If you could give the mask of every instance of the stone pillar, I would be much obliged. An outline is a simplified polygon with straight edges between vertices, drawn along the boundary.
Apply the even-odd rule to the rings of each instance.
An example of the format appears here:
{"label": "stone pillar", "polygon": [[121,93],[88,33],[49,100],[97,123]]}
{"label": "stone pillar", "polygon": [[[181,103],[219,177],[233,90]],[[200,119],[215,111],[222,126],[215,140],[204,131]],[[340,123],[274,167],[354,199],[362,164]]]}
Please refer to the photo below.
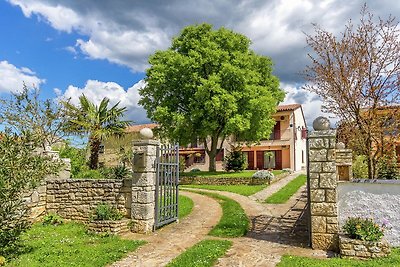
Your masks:
{"label": "stone pillar", "polygon": [[310,189],[311,232],[312,248],[326,250],[338,251],[338,234],[337,187],[335,152],[335,146],[336,130],[330,130],[330,123],[328,119],[323,117],[319,117],[313,122],[314,130],[309,135],[309,167]]}
{"label": "stone pillar", "polygon": [[133,222],[133,231],[140,233],[147,233],[152,231],[154,226],[155,204],[156,167],[156,154],[157,148],[160,145],[158,141],[152,140],[143,140],[133,142],[134,157],[133,168],[132,197],[131,217]]}

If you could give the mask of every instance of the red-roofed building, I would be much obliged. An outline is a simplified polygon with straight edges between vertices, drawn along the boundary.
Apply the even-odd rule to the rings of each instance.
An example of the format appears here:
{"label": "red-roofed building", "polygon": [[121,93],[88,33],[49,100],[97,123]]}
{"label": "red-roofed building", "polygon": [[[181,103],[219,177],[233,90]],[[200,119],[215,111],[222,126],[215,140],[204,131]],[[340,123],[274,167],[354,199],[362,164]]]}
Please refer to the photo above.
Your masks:
{"label": "red-roofed building", "polygon": [[[260,143],[252,146],[243,145],[242,150],[247,159],[248,165],[248,169],[283,169],[300,170],[305,168],[306,164],[306,123],[301,104],[290,104],[288,105],[281,105],[277,107],[277,111],[273,116],[276,122],[273,131],[270,136],[260,141]],[[138,134],[140,130],[146,127],[152,129],[156,128],[158,124],[145,124],[129,126],[126,131],[132,134],[124,138],[123,142],[114,140],[107,141],[105,145],[105,153],[109,156],[103,155],[105,165],[115,165],[110,162],[115,162],[117,153],[117,148],[116,144],[130,145],[132,140],[139,137]],[[180,149],[180,155],[186,159],[187,171],[196,168],[204,171],[208,170],[209,159],[202,144],[200,144],[196,147],[188,147]],[[223,170],[223,157],[229,153],[232,145],[239,145],[235,140],[235,136],[231,136],[231,138],[225,142],[222,150],[217,154],[216,159],[217,170]],[[111,160],[110,156],[113,152],[115,155]]]}

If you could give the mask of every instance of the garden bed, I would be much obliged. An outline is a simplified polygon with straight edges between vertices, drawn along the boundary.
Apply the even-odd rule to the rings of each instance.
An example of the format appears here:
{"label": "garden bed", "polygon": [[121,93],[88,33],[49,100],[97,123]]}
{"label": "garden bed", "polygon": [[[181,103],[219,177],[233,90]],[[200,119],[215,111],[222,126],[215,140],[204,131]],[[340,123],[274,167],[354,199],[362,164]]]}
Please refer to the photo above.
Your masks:
{"label": "garden bed", "polygon": [[368,241],[353,239],[343,235],[339,235],[339,243],[340,253],[342,257],[347,258],[364,259],[384,257],[388,256],[390,253],[390,247],[387,241],[383,239],[380,241]]}
{"label": "garden bed", "polygon": [[118,235],[119,234],[125,233],[130,231],[129,225],[130,221],[129,219],[122,219],[120,220],[96,220],[90,221],[88,225],[88,229],[90,232],[99,233],[109,233]]}

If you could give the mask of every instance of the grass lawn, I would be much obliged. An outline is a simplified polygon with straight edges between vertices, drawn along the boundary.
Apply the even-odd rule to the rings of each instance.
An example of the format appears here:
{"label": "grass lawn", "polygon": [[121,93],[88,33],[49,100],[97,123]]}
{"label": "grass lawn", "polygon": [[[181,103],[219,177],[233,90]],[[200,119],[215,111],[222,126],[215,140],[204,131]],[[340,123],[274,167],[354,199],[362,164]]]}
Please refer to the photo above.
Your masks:
{"label": "grass lawn", "polygon": [[294,266],[299,267],[357,267],[382,267],[386,266],[395,267],[400,267],[400,248],[396,248],[398,249],[393,249],[391,255],[386,258],[366,260],[366,261],[361,260],[347,259],[336,258],[326,259],[315,259],[303,257],[293,256],[286,255],[282,257],[281,262],[276,267],[290,267]]}
{"label": "grass lawn", "polygon": [[[180,176],[190,176],[188,177],[194,176],[198,176],[217,177],[228,177],[233,178],[238,177],[251,178],[252,176],[256,171],[257,170],[245,170],[241,172],[223,172],[225,171],[209,172],[204,171],[196,172],[188,172],[180,173]],[[283,171],[281,170],[274,170],[271,172],[275,175],[277,175],[283,173]]]}
{"label": "grass lawn", "polygon": [[27,248],[27,252],[21,255],[7,264],[6,266],[37,267],[56,267],[73,266],[86,267],[105,266],[122,258],[129,252],[136,250],[139,246],[144,244],[144,241],[140,241],[124,240],[116,236],[102,237],[95,235],[87,234],[84,226],[76,223],[67,223],[57,226],[50,225],[44,226],[40,224],[36,224],[27,232],[21,237]]}
{"label": "grass lawn", "polygon": [[196,188],[212,190],[224,191],[231,192],[246,196],[249,196],[258,192],[267,187],[267,185],[184,185],[183,188]]}
{"label": "grass lawn", "polygon": [[217,200],[220,204],[222,208],[223,213],[221,218],[217,225],[209,232],[209,235],[219,237],[239,237],[243,236],[247,233],[249,226],[249,220],[243,209],[239,203],[227,197],[214,193],[194,191],[193,192],[209,196]]}
{"label": "grass lawn", "polygon": [[193,208],[194,204],[193,200],[191,198],[181,195],[179,195],[179,205],[178,218],[181,219],[185,217],[190,214]]}
{"label": "grass lawn", "polygon": [[266,203],[277,204],[285,203],[292,195],[298,191],[300,187],[304,185],[306,182],[307,176],[305,175],[299,175],[285,186],[275,193],[266,199]]}
{"label": "grass lawn", "polygon": [[168,264],[167,267],[185,267],[189,266],[194,267],[206,267],[213,266],[219,257],[223,256],[226,252],[231,246],[233,242],[226,240],[203,240],[192,247],[188,249]]}

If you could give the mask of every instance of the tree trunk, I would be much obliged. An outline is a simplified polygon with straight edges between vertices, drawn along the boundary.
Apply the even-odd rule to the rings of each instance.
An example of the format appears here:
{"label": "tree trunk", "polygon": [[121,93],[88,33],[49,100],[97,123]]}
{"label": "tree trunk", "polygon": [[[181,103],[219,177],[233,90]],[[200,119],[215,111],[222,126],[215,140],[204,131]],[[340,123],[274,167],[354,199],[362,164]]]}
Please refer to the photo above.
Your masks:
{"label": "tree trunk", "polygon": [[218,137],[212,137],[211,140],[211,146],[210,150],[207,150],[207,153],[209,157],[209,171],[211,172],[215,172],[216,170],[216,157],[217,151]]}
{"label": "tree trunk", "polygon": [[99,139],[90,137],[90,158],[89,165],[90,169],[96,169],[98,168],[99,154],[101,142]]}

